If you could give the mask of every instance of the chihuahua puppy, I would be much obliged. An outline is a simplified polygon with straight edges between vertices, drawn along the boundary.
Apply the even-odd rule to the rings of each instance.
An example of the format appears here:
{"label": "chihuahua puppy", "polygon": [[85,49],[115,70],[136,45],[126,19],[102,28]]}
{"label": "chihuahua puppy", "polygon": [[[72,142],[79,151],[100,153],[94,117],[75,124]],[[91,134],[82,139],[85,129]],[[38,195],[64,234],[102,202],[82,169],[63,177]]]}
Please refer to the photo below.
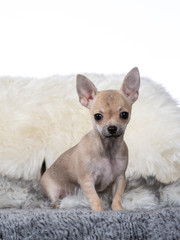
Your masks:
{"label": "chihuahua puppy", "polygon": [[125,172],[128,164],[128,149],[123,139],[126,127],[130,119],[132,104],[137,100],[140,84],[140,77],[138,68],[133,68],[125,77],[120,90],[105,90],[99,92],[91,81],[83,75],[77,75],[77,92],[79,96],[79,100],[81,104],[89,109],[93,127],[93,130],[83,137],[79,143],[62,154],[43,175],[41,179],[41,184],[46,194],[50,199],[56,208],[59,206],[55,204],[59,198],[60,199],[64,198],[67,194],[72,194],[80,186],[82,190],[89,202],[92,210],[97,211],[103,211],[102,204],[97,193],[105,191],[107,188],[111,187],[113,197],[111,206],[112,210],[122,210],[121,200],[126,184]]}

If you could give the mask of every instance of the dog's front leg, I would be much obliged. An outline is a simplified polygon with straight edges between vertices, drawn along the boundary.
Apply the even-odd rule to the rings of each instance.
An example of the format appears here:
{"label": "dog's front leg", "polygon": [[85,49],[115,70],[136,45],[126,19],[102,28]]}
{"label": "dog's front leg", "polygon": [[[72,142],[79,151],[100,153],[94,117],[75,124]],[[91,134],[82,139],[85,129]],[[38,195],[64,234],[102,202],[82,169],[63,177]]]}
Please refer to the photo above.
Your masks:
{"label": "dog's front leg", "polygon": [[90,176],[88,176],[84,178],[80,180],[79,179],[79,183],[81,187],[84,194],[88,200],[90,204],[92,210],[97,211],[103,211],[102,203],[98,196],[97,191],[96,193],[95,187],[92,180]]}
{"label": "dog's front leg", "polygon": [[113,199],[112,202],[112,210],[121,210],[123,209],[122,207],[122,203],[121,205],[122,198],[126,184],[126,181],[125,174],[118,176],[117,178],[113,185],[112,190]]}

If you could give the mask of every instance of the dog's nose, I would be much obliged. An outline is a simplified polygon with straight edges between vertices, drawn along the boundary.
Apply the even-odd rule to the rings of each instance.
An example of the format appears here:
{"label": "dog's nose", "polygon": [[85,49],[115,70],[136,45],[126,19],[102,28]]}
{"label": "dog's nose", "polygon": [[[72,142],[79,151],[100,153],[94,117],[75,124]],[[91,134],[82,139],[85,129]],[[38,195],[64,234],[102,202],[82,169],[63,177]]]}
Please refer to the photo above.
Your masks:
{"label": "dog's nose", "polygon": [[113,125],[108,127],[108,132],[111,134],[115,134],[117,131],[117,127]]}

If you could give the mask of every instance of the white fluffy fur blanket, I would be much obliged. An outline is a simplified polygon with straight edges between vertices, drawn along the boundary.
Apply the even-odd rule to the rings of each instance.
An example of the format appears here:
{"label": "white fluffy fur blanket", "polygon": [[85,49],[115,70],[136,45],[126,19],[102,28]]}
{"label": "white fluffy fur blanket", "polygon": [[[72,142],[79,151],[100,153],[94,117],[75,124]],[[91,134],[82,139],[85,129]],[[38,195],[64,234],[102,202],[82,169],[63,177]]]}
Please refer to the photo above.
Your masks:
{"label": "white fluffy fur blanket", "polygon": [[[78,101],[75,87],[76,81],[76,75],[70,76],[58,76],[42,79],[11,78],[11,77],[0,78],[0,173],[15,177],[22,177],[26,179],[38,179],[40,176],[40,171],[43,160],[45,159],[48,168],[55,161],[60,154],[77,143],[83,135],[87,133],[91,128],[91,124],[88,110],[82,107]],[[154,175],[163,182],[167,182],[175,180],[180,176],[180,109],[175,102],[161,86],[147,79],[141,79],[140,97],[133,107],[132,117],[124,137],[129,149],[129,163],[127,175],[135,173],[143,176]],[[95,84],[99,90],[108,89],[119,89],[124,76],[114,75],[106,75],[86,74]]]}

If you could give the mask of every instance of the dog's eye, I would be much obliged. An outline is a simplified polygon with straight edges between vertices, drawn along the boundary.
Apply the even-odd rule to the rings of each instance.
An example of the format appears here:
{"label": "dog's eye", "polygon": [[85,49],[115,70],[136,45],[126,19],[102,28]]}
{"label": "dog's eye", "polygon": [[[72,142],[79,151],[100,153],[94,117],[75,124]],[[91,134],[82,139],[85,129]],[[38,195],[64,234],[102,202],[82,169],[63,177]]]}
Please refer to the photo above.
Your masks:
{"label": "dog's eye", "polygon": [[94,115],[94,119],[97,121],[101,121],[103,119],[103,115],[99,113],[98,113]]}
{"label": "dog's eye", "polygon": [[121,112],[120,114],[120,118],[125,119],[127,119],[129,115],[128,112]]}

